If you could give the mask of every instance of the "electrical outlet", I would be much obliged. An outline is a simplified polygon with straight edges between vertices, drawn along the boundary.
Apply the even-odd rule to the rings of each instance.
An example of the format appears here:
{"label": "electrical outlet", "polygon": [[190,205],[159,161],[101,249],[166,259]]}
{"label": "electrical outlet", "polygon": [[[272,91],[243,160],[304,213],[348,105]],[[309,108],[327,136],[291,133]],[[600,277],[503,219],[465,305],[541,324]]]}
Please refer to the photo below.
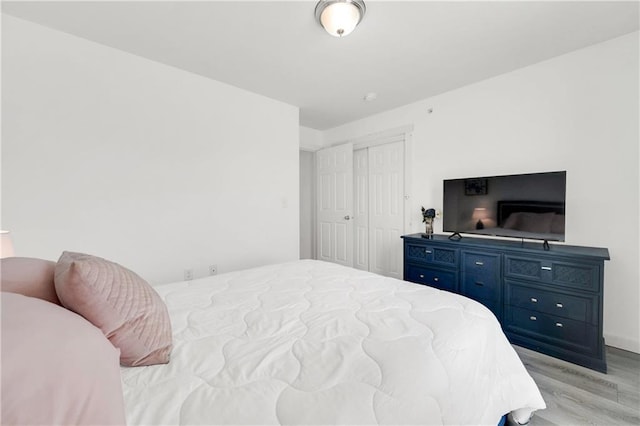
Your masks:
{"label": "electrical outlet", "polygon": [[193,278],[193,269],[184,269],[184,280],[187,281],[192,280]]}
{"label": "electrical outlet", "polygon": [[217,265],[214,264],[209,266],[209,275],[216,275],[218,271]]}

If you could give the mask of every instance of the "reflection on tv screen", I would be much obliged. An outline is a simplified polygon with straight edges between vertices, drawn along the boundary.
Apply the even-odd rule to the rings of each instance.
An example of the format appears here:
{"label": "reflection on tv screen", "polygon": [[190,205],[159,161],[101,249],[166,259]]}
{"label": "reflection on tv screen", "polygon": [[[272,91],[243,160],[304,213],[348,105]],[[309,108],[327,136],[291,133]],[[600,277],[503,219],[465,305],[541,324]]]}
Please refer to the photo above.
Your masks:
{"label": "reflection on tv screen", "polygon": [[566,171],[514,175],[452,179],[444,181],[443,220],[443,228],[444,232],[463,233],[559,241],[565,241],[565,231]]}

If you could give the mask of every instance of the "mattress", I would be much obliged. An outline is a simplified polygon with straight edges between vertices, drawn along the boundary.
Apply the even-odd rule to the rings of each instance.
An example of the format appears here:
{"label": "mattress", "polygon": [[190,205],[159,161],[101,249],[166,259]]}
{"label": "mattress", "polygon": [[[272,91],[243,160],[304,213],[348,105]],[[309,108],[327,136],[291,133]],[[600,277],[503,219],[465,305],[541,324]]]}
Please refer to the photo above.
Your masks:
{"label": "mattress", "polygon": [[503,415],[512,411],[516,420],[525,422],[533,411],[546,407],[538,388],[511,347],[492,313],[480,304],[462,296],[334,264],[309,259],[154,287],[168,306],[174,334],[174,347],[169,364],[121,369],[128,425],[189,424],[497,424]]}

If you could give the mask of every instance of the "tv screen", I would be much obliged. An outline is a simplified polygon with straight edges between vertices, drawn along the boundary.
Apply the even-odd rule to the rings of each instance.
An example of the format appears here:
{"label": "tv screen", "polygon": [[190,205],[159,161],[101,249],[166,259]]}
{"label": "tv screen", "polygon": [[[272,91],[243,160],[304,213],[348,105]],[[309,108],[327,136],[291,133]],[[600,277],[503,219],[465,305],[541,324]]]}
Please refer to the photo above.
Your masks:
{"label": "tv screen", "polygon": [[565,241],[565,233],[566,171],[484,177],[479,177],[444,180],[443,197],[443,232],[476,234],[556,241]]}

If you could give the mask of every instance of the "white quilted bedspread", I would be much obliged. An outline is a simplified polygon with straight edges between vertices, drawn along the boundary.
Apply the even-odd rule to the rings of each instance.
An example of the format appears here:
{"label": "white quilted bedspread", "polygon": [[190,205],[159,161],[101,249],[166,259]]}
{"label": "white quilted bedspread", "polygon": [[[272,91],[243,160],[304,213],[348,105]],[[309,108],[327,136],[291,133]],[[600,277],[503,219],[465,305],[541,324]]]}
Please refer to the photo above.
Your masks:
{"label": "white quilted bedspread", "polygon": [[168,306],[174,334],[174,347],[169,364],[147,367],[121,368],[128,425],[187,424],[478,424],[496,425],[503,414],[516,410],[516,419],[527,419],[532,410],[545,408],[539,391],[502,332],[496,318],[481,305],[469,299],[427,287],[327,263],[308,260],[258,268],[156,287]]}

